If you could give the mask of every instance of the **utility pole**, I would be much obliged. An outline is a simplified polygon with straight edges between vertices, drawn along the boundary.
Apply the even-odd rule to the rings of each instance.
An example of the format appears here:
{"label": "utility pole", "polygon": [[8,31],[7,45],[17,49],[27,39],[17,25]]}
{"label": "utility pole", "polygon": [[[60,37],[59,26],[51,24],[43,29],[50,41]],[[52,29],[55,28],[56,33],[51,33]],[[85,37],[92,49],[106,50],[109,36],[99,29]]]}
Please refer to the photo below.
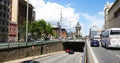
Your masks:
{"label": "utility pole", "polygon": [[59,30],[59,39],[61,39],[61,35],[62,29],[61,28],[62,16],[62,11],[61,9],[60,17],[60,21],[58,22]]}
{"label": "utility pole", "polygon": [[26,13],[27,11],[26,18],[26,41],[27,43],[28,33],[28,18],[29,6],[29,0],[27,0],[27,9]]}
{"label": "utility pole", "polygon": [[71,29],[71,21],[69,22],[70,26],[70,31]]}

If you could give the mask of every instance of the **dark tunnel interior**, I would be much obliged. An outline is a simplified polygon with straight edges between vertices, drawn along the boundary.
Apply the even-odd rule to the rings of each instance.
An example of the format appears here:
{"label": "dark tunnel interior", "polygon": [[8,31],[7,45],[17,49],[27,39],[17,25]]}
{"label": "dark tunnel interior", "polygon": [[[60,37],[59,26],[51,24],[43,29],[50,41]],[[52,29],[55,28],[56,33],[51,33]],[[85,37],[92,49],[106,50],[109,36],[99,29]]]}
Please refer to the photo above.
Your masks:
{"label": "dark tunnel interior", "polygon": [[76,52],[83,52],[84,50],[85,42],[65,42],[63,43],[64,49],[64,50],[69,49],[71,49],[75,51]]}

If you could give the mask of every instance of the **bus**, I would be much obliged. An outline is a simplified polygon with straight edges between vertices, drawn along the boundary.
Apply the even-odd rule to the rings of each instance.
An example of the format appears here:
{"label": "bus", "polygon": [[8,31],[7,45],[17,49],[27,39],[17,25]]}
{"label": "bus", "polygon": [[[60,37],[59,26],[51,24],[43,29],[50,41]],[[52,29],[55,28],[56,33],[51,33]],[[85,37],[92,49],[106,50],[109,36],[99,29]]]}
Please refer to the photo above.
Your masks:
{"label": "bus", "polygon": [[101,38],[101,45],[107,48],[120,48],[120,28],[111,28],[107,30],[103,32],[102,31]]}

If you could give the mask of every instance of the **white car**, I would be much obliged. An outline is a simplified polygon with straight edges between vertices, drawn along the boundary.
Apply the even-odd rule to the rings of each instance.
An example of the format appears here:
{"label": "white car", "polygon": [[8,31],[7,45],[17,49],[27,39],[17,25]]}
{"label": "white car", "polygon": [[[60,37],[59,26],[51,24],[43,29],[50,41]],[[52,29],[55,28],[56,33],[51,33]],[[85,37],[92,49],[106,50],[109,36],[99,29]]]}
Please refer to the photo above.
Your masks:
{"label": "white car", "polygon": [[41,42],[43,41],[37,40],[34,42]]}
{"label": "white car", "polygon": [[35,40],[35,42],[41,42],[45,40],[42,39],[37,39],[39,40]]}

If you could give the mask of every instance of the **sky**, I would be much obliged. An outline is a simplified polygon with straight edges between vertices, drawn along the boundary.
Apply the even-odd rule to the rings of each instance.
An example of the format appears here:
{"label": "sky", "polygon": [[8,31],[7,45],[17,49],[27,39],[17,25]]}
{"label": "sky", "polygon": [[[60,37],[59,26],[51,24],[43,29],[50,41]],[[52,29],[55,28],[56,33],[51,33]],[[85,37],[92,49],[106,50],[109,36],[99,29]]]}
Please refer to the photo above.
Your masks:
{"label": "sky", "polygon": [[[33,5],[34,9],[35,13],[36,11],[36,15],[35,19],[38,20],[43,19],[49,23],[51,23],[53,27],[57,27],[57,22],[60,22],[61,26],[61,27],[66,29],[68,32],[73,31],[75,31],[75,26],[77,23],[78,22],[80,23],[81,27],[81,31],[82,35],[87,35],[89,34],[89,30],[92,26],[96,26],[99,27],[100,30],[104,24],[104,9],[105,5],[107,2],[112,3],[114,3],[115,0],[29,0],[29,4],[30,3]],[[60,21],[61,16],[62,14],[62,20]]]}

